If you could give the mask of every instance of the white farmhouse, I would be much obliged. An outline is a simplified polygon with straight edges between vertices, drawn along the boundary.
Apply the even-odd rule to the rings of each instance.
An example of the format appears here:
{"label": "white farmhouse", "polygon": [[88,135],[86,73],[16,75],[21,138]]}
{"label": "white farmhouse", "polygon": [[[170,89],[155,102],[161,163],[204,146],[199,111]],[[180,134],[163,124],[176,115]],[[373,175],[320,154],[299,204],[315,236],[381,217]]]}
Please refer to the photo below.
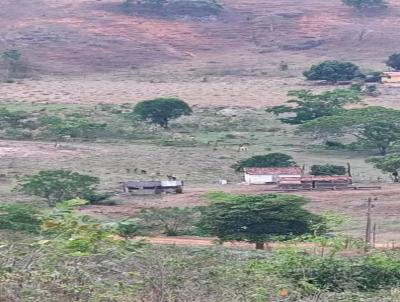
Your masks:
{"label": "white farmhouse", "polygon": [[294,167],[272,168],[256,168],[244,168],[244,172],[245,182],[248,184],[275,184],[279,182],[281,178],[301,178],[303,174],[303,169],[299,167]]}

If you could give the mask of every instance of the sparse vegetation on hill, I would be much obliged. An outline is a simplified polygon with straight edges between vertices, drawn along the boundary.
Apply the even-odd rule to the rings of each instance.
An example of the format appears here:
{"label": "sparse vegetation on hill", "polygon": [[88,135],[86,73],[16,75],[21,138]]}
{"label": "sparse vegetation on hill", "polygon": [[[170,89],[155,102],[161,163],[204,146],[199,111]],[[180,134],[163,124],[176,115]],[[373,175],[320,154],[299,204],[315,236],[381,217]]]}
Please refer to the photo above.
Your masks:
{"label": "sparse vegetation on hill", "polygon": [[219,14],[223,10],[223,6],[215,0],[126,0],[123,4],[125,10],[131,12],[138,12],[150,14],[154,14],[162,16],[180,16],[201,17],[205,17]]}

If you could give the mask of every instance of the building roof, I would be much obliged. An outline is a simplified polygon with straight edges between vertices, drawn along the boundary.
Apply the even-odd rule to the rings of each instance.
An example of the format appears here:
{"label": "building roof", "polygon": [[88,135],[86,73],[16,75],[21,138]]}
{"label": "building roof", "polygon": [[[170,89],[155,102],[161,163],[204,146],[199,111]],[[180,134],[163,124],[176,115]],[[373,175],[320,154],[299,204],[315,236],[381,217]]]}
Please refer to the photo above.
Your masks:
{"label": "building roof", "polygon": [[398,71],[390,71],[386,72],[383,72],[382,75],[388,77],[395,76],[397,76],[395,77],[400,76],[400,72]]}
{"label": "building roof", "polygon": [[352,179],[351,177],[347,176],[306,176],[301,178],[302,181],[348,181]]}
{"label": "building roof", "polygon": [[252,175],[300,175],[303,173],[303,169],[299,167],[290,167],[270,168],[246,167],[248,168],[244,168],[244,172],[247,174]]}

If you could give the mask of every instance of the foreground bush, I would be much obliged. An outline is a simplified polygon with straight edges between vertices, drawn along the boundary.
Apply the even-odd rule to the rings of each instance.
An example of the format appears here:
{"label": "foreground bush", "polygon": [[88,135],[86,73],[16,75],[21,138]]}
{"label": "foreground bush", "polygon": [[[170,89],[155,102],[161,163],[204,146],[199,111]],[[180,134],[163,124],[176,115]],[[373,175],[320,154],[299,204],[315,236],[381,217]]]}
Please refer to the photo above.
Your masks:
{"label": "foreground bush", "polygon": [[31,207],[26,205],[10,204],[0,205],[0,229],[7,230],[17,231],[38,232],[40,224],[40,220],[38,217],[38,212]]}

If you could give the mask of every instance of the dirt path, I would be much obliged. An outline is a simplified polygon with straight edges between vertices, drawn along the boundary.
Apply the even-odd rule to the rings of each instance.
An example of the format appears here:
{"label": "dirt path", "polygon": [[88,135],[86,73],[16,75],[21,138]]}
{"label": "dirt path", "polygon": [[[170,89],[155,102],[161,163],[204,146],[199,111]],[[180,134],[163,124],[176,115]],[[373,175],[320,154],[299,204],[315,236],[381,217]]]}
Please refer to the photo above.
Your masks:
{"label": "dirt path", "polygon": [[[188,237],[141,237],[151,244],[166,245],[189,246],[203,247],[222,246],[229,248],[233,248],[254,249],[255,245],[250,243],[242,242],[226,242],[222,244],[219,244],[216,238],[208,237]],[[374,246],[378,249],[396,249],[400,248],[400,242],[388,242],[386,243],[378,243]],[[270,243],[267,245],[271,248],[276,248],[288,246],[295,246],[292,244],[288,245],[283,243]],[[303,243],[294,245],[303,248],[313,248],[317,246],[315,244],[309,243]]]}

